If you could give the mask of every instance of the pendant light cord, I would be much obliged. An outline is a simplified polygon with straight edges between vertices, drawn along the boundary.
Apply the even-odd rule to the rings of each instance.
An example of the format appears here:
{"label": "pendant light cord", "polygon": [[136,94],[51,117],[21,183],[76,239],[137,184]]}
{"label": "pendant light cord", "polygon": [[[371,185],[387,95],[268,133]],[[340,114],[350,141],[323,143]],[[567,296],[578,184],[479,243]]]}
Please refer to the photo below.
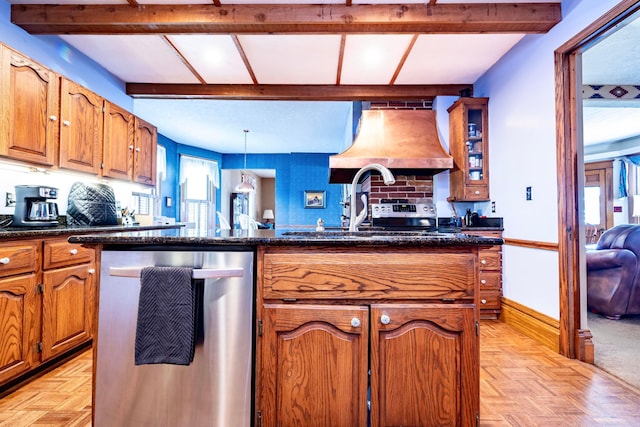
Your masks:
{"label": "pendant light cord", "polygon": [[244,135],[244,170],[246,174],[246,168],[247,150],[247,134],[249,131],[250,130],[246,129],[244,131],[243,129]]}

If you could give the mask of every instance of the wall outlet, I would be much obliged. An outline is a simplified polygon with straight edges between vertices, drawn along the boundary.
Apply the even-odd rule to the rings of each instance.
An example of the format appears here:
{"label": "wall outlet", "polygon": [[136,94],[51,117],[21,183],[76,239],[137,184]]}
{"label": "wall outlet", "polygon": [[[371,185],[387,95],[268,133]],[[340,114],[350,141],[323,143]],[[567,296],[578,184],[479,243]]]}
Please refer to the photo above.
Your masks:
{"label": "wall outlet", "polygon": [[532,188],[533,187],[529,186],[527,187],[526,188],[526,200],[528,201],[532,200]]}
{"label": "wall outlet", "polygon": [[9,192],[6,192],[5,201],[5,207],[10,207],[15,206],[16,203],[14,194]]}

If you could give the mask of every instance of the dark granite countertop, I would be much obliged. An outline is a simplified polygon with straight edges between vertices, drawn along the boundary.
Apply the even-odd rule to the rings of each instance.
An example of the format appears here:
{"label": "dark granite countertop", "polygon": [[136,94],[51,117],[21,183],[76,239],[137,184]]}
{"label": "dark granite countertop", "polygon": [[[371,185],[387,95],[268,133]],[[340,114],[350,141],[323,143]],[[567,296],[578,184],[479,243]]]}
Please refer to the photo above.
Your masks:
{"label": "dark granite countertop", "polygon": [[438,247],[483,246],[501,245],[504,241],[500,238],[475,236],[462,233],[422,232],[400,232],[366,231],[352,233],[340,231],[327,231],[323,232],[292,230],[230,230],[226,231],[183,229],[168,229],[170,230],[132,231],[113,234],[108,233],[75,235],[68,240],[73,243],[92,244],[101,244],[107,246],[125,246],[129,247],[158,246],[188,247],[199,246],[239,246],[246,247],[269,246],[384,246],[419,246]]}
{"label": "dark granite countertop", "polygon": [[41,238],[80,234],[111,233],[127,231],[127,232],[136,231],[172,229],[182,228],[183,225],[178,224],[174,225],[158,225],[136,226],[124,226],[120,225],[106,226],[80,226],[72,227],[64,225],[49,227],[12,227],[0,228],[0,239],[4,240],[22,238]]}

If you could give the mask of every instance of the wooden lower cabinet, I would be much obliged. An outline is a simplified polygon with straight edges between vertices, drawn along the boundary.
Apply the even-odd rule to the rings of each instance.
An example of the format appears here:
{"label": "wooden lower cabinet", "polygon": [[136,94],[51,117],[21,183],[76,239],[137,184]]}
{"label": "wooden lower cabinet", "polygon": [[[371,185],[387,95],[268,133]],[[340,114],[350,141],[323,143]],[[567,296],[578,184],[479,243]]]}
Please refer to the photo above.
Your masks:
{"label": "wooden lower cabinet", "polygon": [[0,278],[0,384],[27,372],[33,367],[33,349],[35,312],[38,306],[35,292],[36,284],[36,275],[32,273],[8,278]]}
{"label": "wooden lower cabinet", "polygon": [[[480,315],[482,319],[498,319],[501,311],[502,289],[502,246],[497,245],[479,249],[479,289],[480,299],[479,303],[480,311]],[[473,230],[465,229],[463,233],[488,237],[502,237],[502,231],[480,230]]]}
{"label": "wooden lower cabinet", "polygon": [[[478,311],[474,296],[477,289],[477,251],[469,249],[455,250],[410,250],[349,248],[332,250],[301,247],[298,254],[291,250],[273,248],[259,252],[258,262],[259,306],[256,420],[263,426],[347,426],[475,426],[479,416],[479,368]],[[425,261],[432,262],[430,268],[423,267]]]}
{"label": "wooden lower cabinet", "polygon": [[0,243],[0,386],[23,375],[46,362],[75,348],[91,339],[93,334],[94,300],[96,277],[94,250],[68,243],[65,237],[44,240],[40,239],[19,240]]}
{"label": "wooden lower cabinet", "polygon": [[89,340],[92,336],[92,320],[93,312],[92,307],[93,297],[95,268],[90,263],[47,271],[43,273],[42,313],[42,361],[46,361],[67,351]]}
{"label": "wooden lower cabinet", "polygon": [[261,419],[264,426],[367,426],[457,426],[475,425],[479,400],[475,385],[479,381],[477,361],[478,350],[475,322],[475,306],[376,304],[370,306],[288,305],[265,305],[263,332],[265,350],[262,373]]}

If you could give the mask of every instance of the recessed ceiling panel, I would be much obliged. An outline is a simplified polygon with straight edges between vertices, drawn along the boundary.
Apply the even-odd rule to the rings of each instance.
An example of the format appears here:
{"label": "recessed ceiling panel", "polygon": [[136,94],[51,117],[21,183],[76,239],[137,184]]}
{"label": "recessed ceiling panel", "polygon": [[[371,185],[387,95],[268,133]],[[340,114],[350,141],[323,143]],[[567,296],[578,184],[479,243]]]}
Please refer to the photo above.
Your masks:
{"label": "recessed ceiling panel", "polygon": [[252,84],[252,79],[231,36],[227,35],[173,35],[168,38],[202,78],[209,84]]}
{"label": "recessed ceiling panel", "polygon": [[631,101],[610,101],[610,107],[590,107],[586,101],[583,111],[583,140],[585,145],[590,145],[605,142],[611,142],[621,140],[635,136],[640,135],[640,108],[638,108],[637,102]]}
{"label": "recessed ceiling panel", "polygon": [[413,35],[383,35],[350,35],[346,37],[344,56],[340,84],[389,84],[397,67],[409,45]]}
{"label": "recessed ceiling panel", "polygon": [[582,58],[583,71],[582,76],[584,84],[599,85],[640,85],[640,44],[637,37],[640,33],[640,19],[635,15],[628,24],[617,26],[615,30],[583,53]]}
{"label": "recessed ceiling panel", "polygon": [[520,34],[486,34],[480,35],[452,34],[450,35],[421,35],[416,42],[396,81],[396,84],[458,84],[473,83],[502,56],[518,42],[524,36]]}
{"label": "recessed ceiling panel", "polygon": [[94,60],[110,72],[125,82],[148,83],[198,83],[196,77],[192,74],[172,47],[160,35],[68,35],[60,37]]}
{"label": "recessed ceiling panel", "polygon": [[238,36],[241,45],[250,63],[259,84],[335,84],[336,80],[341,37],[337,35],[243,35]]}

